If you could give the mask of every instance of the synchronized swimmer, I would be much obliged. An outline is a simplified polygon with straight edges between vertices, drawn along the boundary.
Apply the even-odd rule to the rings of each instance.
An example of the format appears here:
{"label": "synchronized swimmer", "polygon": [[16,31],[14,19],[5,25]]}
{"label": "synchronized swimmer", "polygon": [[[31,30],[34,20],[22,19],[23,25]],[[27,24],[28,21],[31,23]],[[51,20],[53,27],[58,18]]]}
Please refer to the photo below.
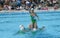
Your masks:
{"label": "synchronized swimmer", "polygon": [[[29,29],[34,30],[36,30],[38,28],[36,20],[36,16],[38,19],[38,16],[34,13],[34,9],[32,7],[29,11],[31,19],[32,24],[29,25]],[[23,25],[21,25],[19,26],[20,30],[24,30],[25,29]]]}
{"label": "synchronized swimmer", "polygon": [[37,13],[36,15],[33,8],[32,7],[30,11],[29,11],[32,23],[31,27],[32,25],[31,29],[34,30],[36,30],[38,28],[37,24],[36,17],[39,19],[37,15]]}
{"label": "synchronized swimmer", "polygon": [[[38,29],[42,30],[46,27],[44,25],[42,28],[38,28],[37,23],[37,21],[35,20],[39,19],[38,15],[35,13],[33,8],[32,7],[29,11],[31,19],[32,24],[28,25],[30,26],[27,28],[33,31],[37,31]],[[26,31],[25,27],[22,25],[19,26],[20,30],[21,31]]]}

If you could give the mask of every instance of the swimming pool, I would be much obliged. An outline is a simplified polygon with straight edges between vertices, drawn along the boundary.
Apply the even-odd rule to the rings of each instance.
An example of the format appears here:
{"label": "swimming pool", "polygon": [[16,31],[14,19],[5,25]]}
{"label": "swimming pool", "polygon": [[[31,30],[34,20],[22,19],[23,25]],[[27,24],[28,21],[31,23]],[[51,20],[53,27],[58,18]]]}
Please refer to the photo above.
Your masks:
{"label": "swimming pool", "polygon": [[[42,26],[45,26],[45,28],[44,31],[39,31],[34,34],[30,32],[28,32],[24,34],[16,34],[19,31],[19,25],[22,24],[25,26],[26,29],[31,22],[29,13],[22,12],[20,13],[20,12],[11,12],[9,13],[9,12],[3,12],[3,13],[0,13],[0,38],[60,38],[60,11],[44,11],[44,12],[36,12],[37,15],[40,17],[40,20],[37,20],[37,23],[40,29]],[[16,34],[16,35],[15,35]]]}

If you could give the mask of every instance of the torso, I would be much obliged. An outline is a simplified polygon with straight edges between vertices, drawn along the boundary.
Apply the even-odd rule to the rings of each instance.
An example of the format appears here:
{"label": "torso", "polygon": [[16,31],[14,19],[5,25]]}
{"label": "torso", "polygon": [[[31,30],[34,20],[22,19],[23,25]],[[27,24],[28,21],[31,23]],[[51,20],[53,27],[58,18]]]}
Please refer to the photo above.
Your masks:
{"label": "torso", "polygon": [[31,16],[35,16],[35,14],[34,13],[30,13]]}

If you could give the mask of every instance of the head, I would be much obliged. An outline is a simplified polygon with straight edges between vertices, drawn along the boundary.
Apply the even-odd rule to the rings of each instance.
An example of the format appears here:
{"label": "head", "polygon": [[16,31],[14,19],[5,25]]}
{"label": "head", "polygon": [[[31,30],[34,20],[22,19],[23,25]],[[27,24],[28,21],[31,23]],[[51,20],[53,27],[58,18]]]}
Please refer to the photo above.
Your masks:
{"label": "head", "polygon": [[32,14],[34,11],[34,9],[32,7],[31,10]]}
{"label": "head", "polygon": [[24,25],[19,25],[19,27],[23,26]]}
{"label": "head", "polygon": [[20,30],[24,30],[24,26],[22,25],[19,26]]}
{"label": "head", "polygon": [[37,31],[37,29],[35,28],[33,28],[33,31]]}
{"label": "head", "polygon": [[29,27],[29,29],[32,29],[32,24],[30,24]]}

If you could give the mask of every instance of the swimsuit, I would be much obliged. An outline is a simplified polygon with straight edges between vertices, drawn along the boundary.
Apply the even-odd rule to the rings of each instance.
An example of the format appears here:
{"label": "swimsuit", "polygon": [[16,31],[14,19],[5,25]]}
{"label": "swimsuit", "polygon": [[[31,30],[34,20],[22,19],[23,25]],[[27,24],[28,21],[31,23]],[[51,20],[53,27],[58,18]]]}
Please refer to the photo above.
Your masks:
{"label": "swimsuit", "polygon": [[35,23],[36,21],[36,17],[31,15],[31,19],[32,23]]}

